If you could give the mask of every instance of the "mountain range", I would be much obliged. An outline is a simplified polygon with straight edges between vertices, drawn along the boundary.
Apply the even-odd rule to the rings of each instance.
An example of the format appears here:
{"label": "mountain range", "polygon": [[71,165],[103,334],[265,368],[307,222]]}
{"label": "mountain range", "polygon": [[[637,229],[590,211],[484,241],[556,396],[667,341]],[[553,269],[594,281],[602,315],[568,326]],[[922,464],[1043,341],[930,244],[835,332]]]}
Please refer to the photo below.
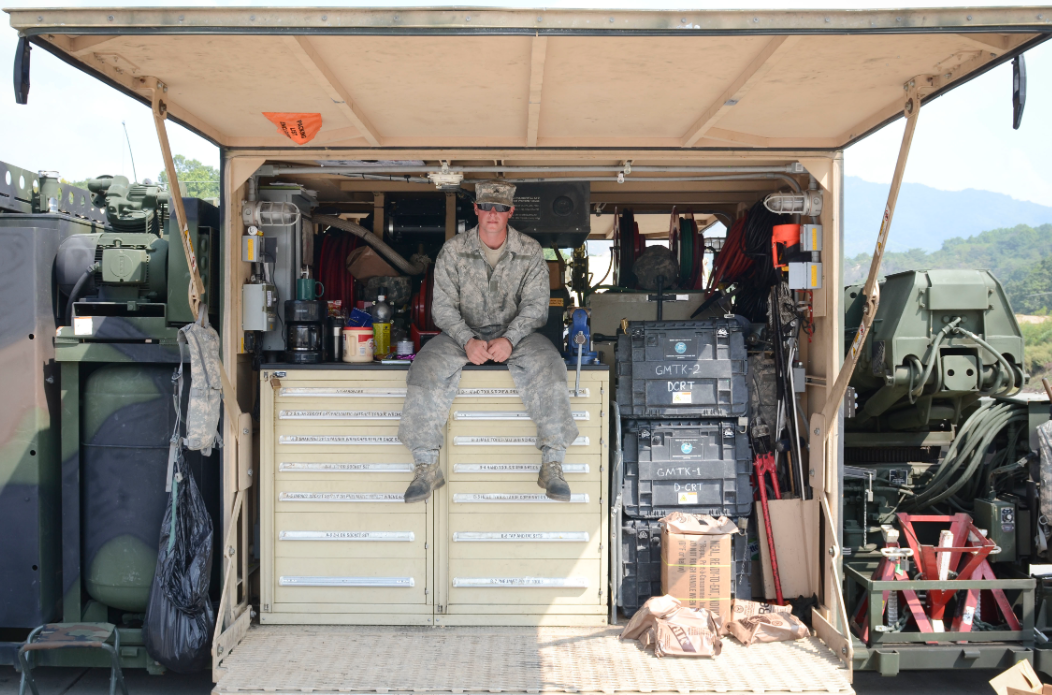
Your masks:
{"label": "mountain range", "polygon": [[[956,237],[967,238],[988,230],[1012,227],[1022,224],[1034,227],[1052,222],[1052,207],[1015,199],[1007,195],[981,190],[946,191],[915,183],[904,183],[901,189],[889,238],[888,251],[905,251],[918,248],[930,252],[937,251],[945,241]],[[889,185],[869,182],[857,177],[847,176],[845,180],[845,257],[851,258],[861,253],[872,253],[887,199]]]}

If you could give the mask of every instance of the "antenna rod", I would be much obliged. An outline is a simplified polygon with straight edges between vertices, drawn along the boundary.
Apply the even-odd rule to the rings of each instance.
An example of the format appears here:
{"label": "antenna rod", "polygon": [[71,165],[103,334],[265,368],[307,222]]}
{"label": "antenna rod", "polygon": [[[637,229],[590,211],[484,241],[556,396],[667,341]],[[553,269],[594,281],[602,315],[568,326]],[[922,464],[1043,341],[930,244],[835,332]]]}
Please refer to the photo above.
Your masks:
{"label": "antenna rod", "polygon": [[138,179],[134,161],[134,158],[126,125],[125,121],[122,120],[122,124],[125,133],[132,165],[133,169],[133,174],[135,182],[138,183]]}

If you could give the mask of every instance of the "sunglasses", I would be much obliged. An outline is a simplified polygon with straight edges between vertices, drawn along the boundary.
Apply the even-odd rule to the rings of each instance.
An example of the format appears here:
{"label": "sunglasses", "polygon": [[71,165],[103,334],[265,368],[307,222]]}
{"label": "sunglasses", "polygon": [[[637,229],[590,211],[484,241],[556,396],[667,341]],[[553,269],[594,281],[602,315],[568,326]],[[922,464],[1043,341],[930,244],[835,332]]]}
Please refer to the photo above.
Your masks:
{"label": "sunglasses", "polygon": [[505,213],[511,210],[511,206],[501,204],[489,203],[478,203],[477,206],[481,211]]}

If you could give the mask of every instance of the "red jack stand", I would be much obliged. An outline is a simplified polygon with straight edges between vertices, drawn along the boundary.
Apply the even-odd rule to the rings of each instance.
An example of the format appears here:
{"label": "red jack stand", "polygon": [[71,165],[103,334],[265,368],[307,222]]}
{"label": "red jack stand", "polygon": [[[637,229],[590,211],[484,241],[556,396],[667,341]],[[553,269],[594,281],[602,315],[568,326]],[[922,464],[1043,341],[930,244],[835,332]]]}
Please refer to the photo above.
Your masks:
{"label": "red jack stand", "polygon": [[[909,581],[909,576],[902,566],[903,559],[913,557],[917,563],[918,573],[917,580],[940,582],[944,585],[959,581],[996,580],[987,558],[995,547],[974,525],[970,516],[962,513],[949,516],[912,515],[900,513],[898,519],[908,548],[901,548],[898,541],[899,532],[884,526],[886,541],[882,559],[872,577],[876,581]],[[903,598],[919,631],[934,635],[946,631],[943,626],[947,602],[961,590],[950,588],[932,588],[927,591],[926,605],[922,606],[915,590],[903,590],[892,597],[884,590],[881,616],[889,609],[889,598],[893,599],[892,608],[897,607],[899,594]],[[968,589],[963,600],[958,602],[957,612],[951,627],[951,632],[971,632],[981,591],[988,591],[1009,629],[1015,631],[1023,629],[1002,589]],[[913,523],[930,523],[950,524],[939,546],[920,545]],[[853,617],[852,624],[858,637],[869,642],[868,598],[861,602]],[[884,630],[883,626],[873,626],[876,631]],[[951,580],[950,572],[957,573]]]}
{"label": "red jack stand", "polygon": [[[929,516],[898,513],[904,537],[916,556],[921,557],[918,566],[925,579],[939,580],[939,564],[957,572],[956,580],[976,580],[996,578],[987,558],[996,546],[976,528],[969,514],[960,513],[949,516]],[[921,546],[913,528],[913,522],[924,523],[949,523],[953,543],[948,547]],[[979,590],[969,590],[953,622],[954,631],[970,632],[979,595]],[[928,610],[932,620],[942,622],[946,604],[957,591],[951,590],[932,590],[928,592]],[[1010,630],[1021,631],[1021,627],[1002,589],[989,589],[998,609]],[[949,561],[940,563],[940,554],[949,554]],[[962,555],[970,556],[966,562],[962,562]]]}

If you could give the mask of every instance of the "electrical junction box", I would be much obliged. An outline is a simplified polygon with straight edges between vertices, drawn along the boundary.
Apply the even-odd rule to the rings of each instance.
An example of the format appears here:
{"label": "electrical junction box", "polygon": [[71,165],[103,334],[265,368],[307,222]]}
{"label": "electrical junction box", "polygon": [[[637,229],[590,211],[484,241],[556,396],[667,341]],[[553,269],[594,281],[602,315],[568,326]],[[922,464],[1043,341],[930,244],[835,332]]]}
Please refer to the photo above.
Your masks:
{"label": "electrical junction box", "polygon": [[262,262],[264,259],[264,238],[261,236],[255,236],[247,235],[242,237],[242,262]]}
{"label": "electrical junction box", "polygon": [[1001,552],[989,556],[990,562],[1015,562],[1017,558],[1017,511],[1015,503],[1001,499],[990,500],[975,500],[974,517],[976,527],[986,530],[987,536],[999,548]]}
{"label": "electrical junction box", "polygon": [[248,331],[274,331],[276,327],[277,311],[277,293],[274,286],[265,284],[244,284],[243,288],[242,309],[242,329]]}
{"label": "electrical junction box", "polygon": [[791,262],[787,265],[789,270],[788,277],[788,285],[790,289],[797,290],[813,290],[822,288],[822,263],[818,262]]}
{"label": "electrical junction box", "polygon": [[800,251],[818,252],[822,251],[822,225],[816,224],[802,224],[800,236]]}

